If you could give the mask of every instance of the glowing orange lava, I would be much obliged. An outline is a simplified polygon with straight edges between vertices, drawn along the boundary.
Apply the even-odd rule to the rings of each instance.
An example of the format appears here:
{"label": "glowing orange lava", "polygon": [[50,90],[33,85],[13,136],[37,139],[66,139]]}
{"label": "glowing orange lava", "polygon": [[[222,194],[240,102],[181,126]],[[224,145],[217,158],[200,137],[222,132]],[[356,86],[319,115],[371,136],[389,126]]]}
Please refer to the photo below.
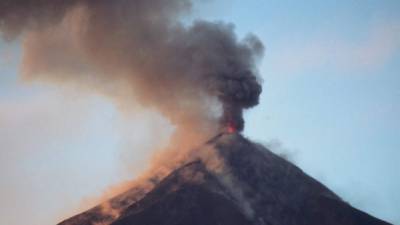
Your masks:
{"label": "glowing orange lava", "polygon": [[228,123],[227,130],[228,133],[235,133],[236,132],[236,128],[234,124],[232,123]]}

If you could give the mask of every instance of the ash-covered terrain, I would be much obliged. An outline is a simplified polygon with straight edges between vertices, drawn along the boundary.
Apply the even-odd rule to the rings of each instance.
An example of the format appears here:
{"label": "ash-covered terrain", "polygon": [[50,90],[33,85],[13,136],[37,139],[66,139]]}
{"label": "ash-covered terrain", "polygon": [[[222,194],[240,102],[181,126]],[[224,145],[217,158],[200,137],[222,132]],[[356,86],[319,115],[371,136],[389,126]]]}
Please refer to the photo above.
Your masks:
{"label": "ash-covered terrain", "polygon": [[134,187],[130,190],[90,210],[59,223],[58,225],[248,225],[381,225],[390,224],[385,222],[354,208],[326,187],[303,172],[299,168],[260,145],[249,141],[238,133],[218,135],[202,146],[193,150],[192,156],[187,158],[186,162],[160,181],[155,184],[154,188],[147,192],[138,187]]}

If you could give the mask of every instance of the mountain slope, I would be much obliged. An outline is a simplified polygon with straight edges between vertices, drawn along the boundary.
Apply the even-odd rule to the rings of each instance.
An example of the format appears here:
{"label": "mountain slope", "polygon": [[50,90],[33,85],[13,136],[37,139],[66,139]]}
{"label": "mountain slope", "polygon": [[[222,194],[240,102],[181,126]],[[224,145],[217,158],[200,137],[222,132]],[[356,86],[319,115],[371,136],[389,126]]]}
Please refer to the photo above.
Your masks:
{"label": "mountain slope", "polygon": [[133,189],[109,201],[113,212],[118,210],[117,214],[103,210],[100,206],[60,223],[59,225],[183,225],[234,225],[238,224],[267,225],[382,225],[389,224],[352,207],[319,182],[302,172],[299,168],[282,158],[277,156],[262,146],[251,142],[238,134],[220,134],[212,139],[200,148],[194,150],[192,156],[187,158],[187,164],[173,171],[153,188],[149,193],[145,194]]}
{"label": "mountain slope", "polygon": [[231,203],[229,193],[224,192],[223,186],[219,182],[217,178],[205,169],[205,167],[201,161],[196,161],[185,166],[179,169],[166,178],[152,191],[146,195],[146,197],[126,209],[119,219],[111,225],[148,224],[170,224],[183,225],[187,224],[198,225],[215,225],[219,224],[244,225],[252,223],[240,211],[240,209]]}

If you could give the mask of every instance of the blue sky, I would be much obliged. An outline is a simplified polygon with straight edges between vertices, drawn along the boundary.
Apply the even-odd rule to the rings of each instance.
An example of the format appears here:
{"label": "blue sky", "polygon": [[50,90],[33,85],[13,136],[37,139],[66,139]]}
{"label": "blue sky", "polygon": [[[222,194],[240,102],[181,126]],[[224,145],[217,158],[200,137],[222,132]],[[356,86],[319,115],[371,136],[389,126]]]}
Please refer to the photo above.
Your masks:
{"label": "blue sky", "polygon": [[[260,105],[246,113],[246,128],[244,134],[252,139],[269,145],[274,151],[287,154],[291,160],[309,174],[321,181],[353,205],[378,217],[400,225],[400,151],[400,1],[278,1],[254,0],[245,1],[233,0],[220,0],[197,4],[192,18],[204,18],[210,20],[221,20],[234,23],[240,38],[250,32],[256,34],[266,45],[265,55],[260,64],[260,74],[263,80],[263,90]],[[21,82],[18,77],[21,47],[18,41],[12,43],[0,41],[0,157],[2,162],[0,166],[1,185],[4,189],[0,194],[0,224],[21,225],[25,219],[15,215],[15,211],[26,211],[34,225],[53,224],[60,219],[78,212],[90,203],[110,186],[133,177],[145,167],[144,161],[150,157],[153,146],[148,144],[148,140],[164,122],[159,116],[144,110],[129,118],[118,112],[108,100],[91,94],[84,98],[73,89],[60,89],[47,84]],[[139,132],[144,135],[135,138],[130,134]],[[135,146],[134,152],[126,149]],[[120,160],[127,161],[121,165]]]}

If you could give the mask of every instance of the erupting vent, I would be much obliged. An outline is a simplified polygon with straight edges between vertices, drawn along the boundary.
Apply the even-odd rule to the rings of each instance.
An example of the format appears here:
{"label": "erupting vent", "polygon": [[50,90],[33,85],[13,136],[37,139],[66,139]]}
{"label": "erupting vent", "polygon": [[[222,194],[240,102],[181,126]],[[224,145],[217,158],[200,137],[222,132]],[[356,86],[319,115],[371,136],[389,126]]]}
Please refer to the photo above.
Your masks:
{"label": "erupting vent", "polygon": [[233,122],[229,122],[227,126],[226,131],[229,133],[233,133],[237,132],[237,129],[234,123]]}

